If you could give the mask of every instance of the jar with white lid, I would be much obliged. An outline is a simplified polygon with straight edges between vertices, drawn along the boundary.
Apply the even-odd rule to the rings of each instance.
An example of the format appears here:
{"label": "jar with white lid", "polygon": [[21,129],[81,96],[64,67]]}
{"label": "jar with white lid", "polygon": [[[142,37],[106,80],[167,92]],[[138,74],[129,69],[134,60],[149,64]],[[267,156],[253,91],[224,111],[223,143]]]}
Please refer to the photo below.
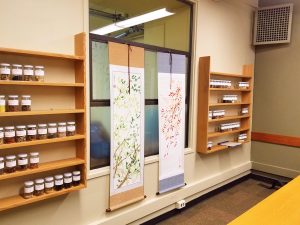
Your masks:
{"label": "jar with white lid", "polygon": [[24,181],[23,196],[26,199],[32,198],[34,194],[34,182],[32,181],[26,181],[25,183]]}
{"label": "jar with white lid", "polygon": [[24,65],[23,78],[24,81],[33,81],[34,76],[34,72],[33,67],[32,65]]}
{"label": "jar with white lid", "polygon": [[47,128],[47,124],[38,124],[38,128],[37,137],[40,141],[41,140],[47,139],[47,133],[48,135]]}
{"label": "jar with white lid", "polygon": [[24,154],[18,154],[18,161],[17,159],[18,169],[21,170],[26,170],[28,167],[28,156],[25,152]]}
{"label": "jar with white lid", "polygon": [[37,179],[36,178],[34,187],[35,191],[35,195],[37,196],[40,196],[44,194],[45,185],[44,180],[45,179]]}
{"label": "jar with white lid", "polygon": [[58,123],[58,132],[57,136],[60,137],[66,137],[66,133],[67,129],[66,124],[65,122],[60,122],[62,123]]}
{"label": "jar with white lid", "polygon": [[67,136],[74,136],[76,133],[76,126],[75,122],[71,121],[72,122],[67,122]]}
{"label": "jar with white lid", "polygon": [[0,113],[1,113],[6,111],[6,105],[5,96],[4,95],[0,95]]}
{"label": "jar with white lid", "polygon": [[0,127],[0,145],[3,144],[4,144],[4,134],[3,127]]}
{"label": "jar with white lid", "polygon": [[4,172],[4,167],[5,169],[4,164],[4,158],[2,157],[0,157],[0,174],[1,176]]}
{"label": "jar with white lid", "polygon": [[31,96],[29,95],[22,95],[21,106],[21,110],[24,111],[31,111]]}
{"label": "jar with white lid", "polygon": [[55,185],[54,189],[57,191],[59,191],[63,189],[63,175],[58,174],[60,175],[55,175]]}
{"label": "jar with white lid", "polygon": [[11,71],[10,64],[5,63],[1,63],[0,66],[0,76],[1,80],[10,80],[11,78]]}
{"label": "jar with white lid", "polygon": [[17,162],[16,160],[16,156],[14,155],[8,155],[10,156],[6,156],[5,159],[5,163],[6,173],[12,173],[16,171]]}
{"label": "jar with white lid", "polygon": [[7,111],[10,112],[14,112],[19,111],[19,96],[17,95],[9,95],[8,98],[8,102]]}
{"label": "jar with white lid", "polygon": [[72,177],[73,181],[73,186],[79,186],[81,181],[81,172],[79,171],[74,171],[72,172],[73,178]]}
{"label": "jar with white lid", "polygon": [[29,159],[30,164],[29,166],[31,170],[32,169],[38,168],[39,164],[39,153],[37,152],[31,152],[30,155],[30,161]]}
{"label": "jar with white lid", "polygon": [[32,141],[37,139],[37,132],[36,125],[27,125],[27,141]]}
{"label": "jar with white lid", "polygon": [[46,193],[50,193],[54,191],[54,178],[52,177],[46,177],[45,180],[45,191]]}
{"label": "jar with white lid", "polygon": [[16,126],[16,138],[15,138],[17,143],[21,142],[25,142],[26,141],[26,137],[27,133],[26,130],[26,126]]}
{"label": "jar with white lid", "polygon": [[4,143],[7,144],[15,143],[15,128],[12,126],[7,126],[9,127],[5,127],[4,136]]}
{"label": "jar with white lid", "polygon": [[66,188],[67,189],[72,187],[72,173],[64,173],[64,188]]}
{"label": "jar with white lid", "polygon": [[49,123],[48,126],[48,137],[49,139],[56,138],[57,136],[57,124],[55,123]]}
{"label": "jar with white lid", "polygon": [[22,81],[23,77],[22,78],[23,70],[23,66],[18,64],[12,64],[12,69],[11,74],[12,80],[21,81]]}
{"label": "jar with white lid", "polygon": [[34,76],[35,80],[35,81],[44,82],[45,71],[44,70],[44,66],[35,66],[35,74],[34,72],[35,78]]}

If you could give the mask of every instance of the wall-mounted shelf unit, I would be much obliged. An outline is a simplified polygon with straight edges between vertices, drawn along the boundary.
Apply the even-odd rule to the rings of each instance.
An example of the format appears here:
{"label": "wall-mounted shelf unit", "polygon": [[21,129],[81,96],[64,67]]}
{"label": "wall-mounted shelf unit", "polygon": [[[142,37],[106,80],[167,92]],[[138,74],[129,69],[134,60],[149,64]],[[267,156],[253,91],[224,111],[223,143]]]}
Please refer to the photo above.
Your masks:
{"label": "wall-mounted shelf unit", "polygon": [[[199,153],[208,154],[229,149],[230,147],[218,145],[222,142],[227,141],[235,141],[239,133],[247,133],[247,139],[241,144],[249,142],[251,133],[250,131],[252,111],[253,74],[253,65],[243,65],[243,74],[235,74],[219,72],[212,72],[210,68],[211,62],[211,57],[200,57],[199,68],[198,99],[197,143],[197,150]],[[235,85],[231,88],[210,88],[210,79],[229,80],[233,83],[244,82],[249,82],[250,86],[248,89],[240,89],[235,87]],[[231,122],[240,122],[240,128],[223,132],[216,131],[216,127],[223,123],[229,123]],[[220,97],[229,93],[238,95],[239,101],[232,103],[223,103],[219,101]],[[221,118],[209,119],[209,111],[213,110],[226,110],[225,117]],[[242,107],[248,107],[249,113],[245,115],[241,115],[240,112]],[[208,150],[208,141],[213,141],[213,146]]]}
{"label": "wall-mounted shelf unit", "polygon": [[[69,55],[35,51],[13,49],[7,48],[0,48],[0,62],[40,65],[45,65],[45,82],[25,81],[0,81],[0,94],[3,95],[18,94],[16,95],[27,94],[32,95],[32,105],[35,104],[34,111],[18,112],[6,112],[0,113],[0,127],[7,126],[6,120],[15,123],[10,125],[23,125],[52,122],[57,122],[76,121],[76,135],[58,138],[31,141],[0,145],[0,156],[37,151],[40,153],[40,163],[38,168],[34,169],[29,169],[12,173],[5,173],[0,176],[1,187],[0,194],[0,211],[9,209],[66,194],[85,188],[87,183],[86,176],[86,86],[85,76],[86,60],[85,54],[86,50],[86,37],[85,32],[75,35],[74,45],[75,55]],[[71,172],[75,170],[81,170],[81,184],[70,188],[26,199],[19,194],[19,191],[23,186],[24,181],[42,178],[46,176],[60,174],[67,171]]]}

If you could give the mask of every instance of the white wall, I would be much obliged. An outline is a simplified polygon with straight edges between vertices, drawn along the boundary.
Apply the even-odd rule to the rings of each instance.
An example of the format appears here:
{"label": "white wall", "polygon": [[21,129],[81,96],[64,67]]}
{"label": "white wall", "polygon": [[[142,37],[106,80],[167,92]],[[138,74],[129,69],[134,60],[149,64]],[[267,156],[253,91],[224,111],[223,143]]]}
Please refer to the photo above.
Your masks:
{"label": "white wall", "polygon": [[[186,187],[168,194],[156,196],[158,184],[158,164],[156,156],[146,159],[145,174],[145,191],[148,198],[141,202],[111,213],[106,213],[105,210],[108,206],[109,186],[108,168],[104,168],[99,171],[103,176],[91,175],[94,179],[89,180],[87,189],[79,192],[23,207],[0,213],[0,224],[5,225],[20,224],[24,225],[41,224],[45,225],[60,224],[115,224],[138,223],[174,208],[174,202],[183,198],[190,200],[220,185],[247,174],[251,168],[250,157],[250,144],[227,152],[222,152],[206,156],[195,154],[197,85],[192,85],[190,135],[190,149],[187,149],[185,157],[185,179],[187,183]],[[0,0],[0,27],[1,31],[0,46],[69,53],[73,52],[73,34],[88,30],[87,19],[87,0],[29,0],[25,1],[19,0]],[[198,57],[206,55],[212,56],[212,69],[216,71],[222,71],[240,73],[243,64],[254,63],[254,52],[251,47],[252,7],[249,0],[245,3],[237,0],[227,0],[216,2],[209,0],[198,0],[196,4],[196,35],[194,48],[193,79],[193,84],[197,84],[198,62]],[[23,16],[23,11],[27,12],[27,17]],[[43,10],[40,5],[44,5]],[[18,33],[19,29],[23,33]]]}

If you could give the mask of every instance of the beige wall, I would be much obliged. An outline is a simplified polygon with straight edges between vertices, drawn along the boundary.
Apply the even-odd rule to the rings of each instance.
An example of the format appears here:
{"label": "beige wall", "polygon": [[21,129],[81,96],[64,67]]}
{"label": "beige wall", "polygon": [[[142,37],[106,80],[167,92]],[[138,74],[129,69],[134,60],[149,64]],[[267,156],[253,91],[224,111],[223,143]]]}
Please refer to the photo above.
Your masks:
{"label": "beige wall", "polygon": [[[290,2],[294,2],[294,9],[292,30],[291,43],[287,44],[263,46],[257,47],[256,52],[255,84],[254,95],[254,102],[253,131],[292,136],[300,136],[299,126],[300,118],[299,120],[300,106],[298,103],[300,76],[299,78],[300,63],[300,57],[299,53],[300,43],[300,2],[295,0],[294,1],[278,0],[263,0],[259,3],[264,6]],[[300,172],[300,164],[298,163],[300,158],[300,151],[296,148],[257,142],[254,142],[252,146],[252,158],[254,169],[260,170],[285,176],[292,177],[297,176]]]}
{"label": "beige wall", "polygon": [[[187,186],[179,190],[156,197],[158,182],[158,167],[157,156],[150,157],[145,160],[145,192],[147,199],[141,202],[111,213],[106,213],[105,210],[108,206],[109,184],[108,168],[103,168],[98,171],[91,173],[88,188],[80,192],[0,213],[1,225],[20,224],[24,225],[41,224],[46,225],[59,224],[114,224],[139,223],[154,216],[158,215],[174,208],[174,202],[184,198],[190,200],[248,173],[251,167],[250,156],[250,144],[230,151],[205,156],[195,153],[197,86],[192,84],[190,135],[190,149],[186,149],[185,162],[185,178]],[[18,0],[0,0],[0,30],[9,29],[0,36],[0,46],[69,53],[73,51],[73,34],[83,31],[88,31],[87,0],[53,0],[49,1],[31,0],[24,1]],[[224,0],[219,2],[208,0],[198,0],[196,6],[196,34],[194,50],[193,76],[192,80],[193,84],[197,84],[198,57],[206,55],[212,55],[212,70],[221,71],[240,73],[242,64],[254,63],[254,51],[251,47],[252,5],[255,1]],[[27,28],[28,33],[20,35],[17,30],[24,31],[24,23]],[[20,16],[22,11],[27,11],[27,17]],[[40,6],[42,1],[44,5],[43,11]]]}

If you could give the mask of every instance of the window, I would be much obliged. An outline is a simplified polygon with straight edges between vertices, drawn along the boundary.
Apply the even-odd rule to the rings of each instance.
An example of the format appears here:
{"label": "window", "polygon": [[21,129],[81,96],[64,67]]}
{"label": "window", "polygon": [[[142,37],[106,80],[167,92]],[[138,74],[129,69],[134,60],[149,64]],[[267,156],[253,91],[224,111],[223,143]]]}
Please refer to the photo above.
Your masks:
{"label": "window", "polygon": [[[91,111],[90,131],[91,135],[90,146],[90,169],[95,169],[109,165],[110,159],[110,86],[109,73],[108,50],[107,41],[126,43],[142,47],[145,49],[145,157],[158,154],[158,110],[157,87],[157,73],[156,52],[171,52],[177,54],[182,54],[187,57],[188,69],[187,73],[186,114],[186,148],[188,145],[187,141],[188,137],[188,128],[190,72],[190,51],[185,49],[184,45],[189,45],[190,40],[184,40],[180,46],[176,48],[166,48],[166,44],[162,46],[158,43],[153,42],[149,37],[147,42],[143,37],[146,37],[147,28],[140,37],[138,42],[136,38],[116,38],[109,35],[104,36],[100,35],[90,34],[90,78],[91,86],[90,101]],[[176,45],[176,40],[173,44],[170,38],[167,42],[169,46]],[[188,6],[190,13],[192,7]],[[93,16],[89,16],[91,21]],[[148,26],[146,22],[143,26]],[[188,30],[191,28],[189,23]],[[185,50],[184,52],[180,48]],[[148,44],[143,43],[148,42]]]}

